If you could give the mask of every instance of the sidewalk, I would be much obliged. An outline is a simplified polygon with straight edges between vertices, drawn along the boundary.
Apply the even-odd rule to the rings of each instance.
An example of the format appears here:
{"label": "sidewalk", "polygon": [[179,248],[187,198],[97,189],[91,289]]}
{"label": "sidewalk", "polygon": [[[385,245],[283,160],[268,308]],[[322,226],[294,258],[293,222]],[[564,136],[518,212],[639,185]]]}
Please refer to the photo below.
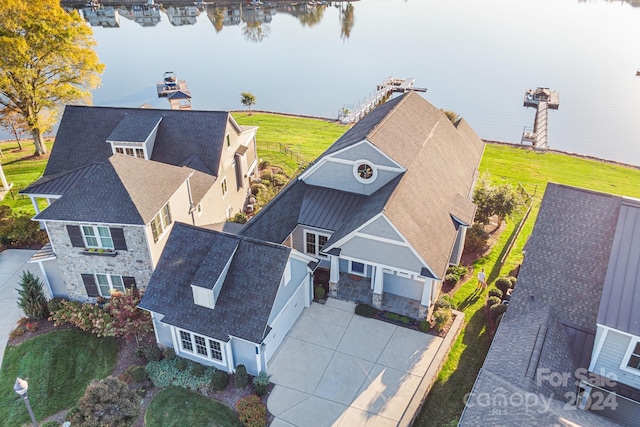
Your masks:
{"label": "sidewalk", "polygon": [[3,314],[0,317],[0,356],[3,356],[11,330],[15,327],[16,322],[24,315],[22,311],[17,305],[18,294],[17,290],[20,277],[23,271],[27,270],[41,278],[40,272],[37,266],[26,263],[36,251],[32,250],[9,249],[0,253],[0,312]]}

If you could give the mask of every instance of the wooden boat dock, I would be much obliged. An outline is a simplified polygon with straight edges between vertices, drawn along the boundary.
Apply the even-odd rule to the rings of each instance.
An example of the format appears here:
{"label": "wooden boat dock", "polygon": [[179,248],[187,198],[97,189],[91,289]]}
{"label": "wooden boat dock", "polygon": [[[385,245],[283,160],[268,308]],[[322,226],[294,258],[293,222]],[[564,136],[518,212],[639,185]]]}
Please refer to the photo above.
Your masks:
{"label": "wooden boat dock", "polygon": [[536,108],[536,114],[533,128],[524,127],[521,143],[527,142],[532,144],[534,148],[541,149],[548,149],[548,110],[553,109],[557,110],[559,107],[559,95],[557,91],[552,91],[547,88],[539,87],[535,90],[528,89],[525,93],[523,106]]}
{"label": "wooden boat dock", "polygon": [[356,106],[345,104],[338,114],[338,120],[344,124],[355,123],[360,120],[377,106],[385,101],[394,93],[404,93],[408,91],[413,91],[426,92],[427,88],[414,87],[415,79],[411,78],[403,78],[387,77],[381,84],[377,85],[375,93]]}

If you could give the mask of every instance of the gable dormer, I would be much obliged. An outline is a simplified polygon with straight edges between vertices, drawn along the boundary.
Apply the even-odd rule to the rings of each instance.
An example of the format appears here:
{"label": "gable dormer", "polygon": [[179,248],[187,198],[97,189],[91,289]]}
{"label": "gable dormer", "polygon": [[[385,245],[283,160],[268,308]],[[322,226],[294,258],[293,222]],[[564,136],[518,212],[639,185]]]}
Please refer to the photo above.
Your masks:
{"label": "gable dormer", "polygon": [[126,114],[107,138],[107,143],[111,144],[112,154],[118,153],[149,160],[152,154],[156,138],[158,127],[163,118],[159,115],[143,116],[144,115],[136,116]]}
{"label": "gable dormer", "polygon": [[[221,242],[218,248],[212,247],[207,256],[209,261],[202,264],[195,274],[193,278],[191,286],[194,304],[209,308],[214,309],[222,287],[225,280],[237,248],[238,241],[235,237],[234,239],[225,239],[229,242]],[[226,256],[222,256],[222,252],[226,252]],[[230,247],[227,243],[231,243]],[[215,255],[213,252],[215,248]]]}
{"label": "gable dormer", "polygon": [[407,170],[365,139],[359,142],[324,156],[315,164],[309,168],[300,177],[306,184],[345,191],[358,194],[371,195],[400,174]]}

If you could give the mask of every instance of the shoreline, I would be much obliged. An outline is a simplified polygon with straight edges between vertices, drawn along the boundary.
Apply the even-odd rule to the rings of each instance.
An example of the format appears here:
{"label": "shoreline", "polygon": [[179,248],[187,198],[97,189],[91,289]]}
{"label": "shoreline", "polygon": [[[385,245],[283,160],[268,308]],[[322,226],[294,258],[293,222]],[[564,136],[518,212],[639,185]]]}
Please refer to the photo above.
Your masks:
{"label": "shoreline", "polygon": [[[599,158],[594,156],[567,151],[557,149],[549,148],[545,150],[535,150],[532,146],[519,143],[493,140],[481,138],[484,143],[491,144],[500,145],[532,151],[541,152],[550,152],[588,160],[596,161],[617,166],[627,167],[633,169],[640,170],[640,165],[636,165],[614,160]],[[274,111],[262,110],[252,110],[251,113],[278,115],[288,117],[309,119],[320,120],[340,124],[344,126],[350,126],[347,124],[342,124],[339,120],[325,117]],[[229,113],[249,114],[249,110],[230,110]],[[15,142],[15,139],[0,140],[0,144]],[[32,139],[22,139],[21,142],[25,144],[32,144]],[[55,135],[49,135],[45,138],[55,138]]]}

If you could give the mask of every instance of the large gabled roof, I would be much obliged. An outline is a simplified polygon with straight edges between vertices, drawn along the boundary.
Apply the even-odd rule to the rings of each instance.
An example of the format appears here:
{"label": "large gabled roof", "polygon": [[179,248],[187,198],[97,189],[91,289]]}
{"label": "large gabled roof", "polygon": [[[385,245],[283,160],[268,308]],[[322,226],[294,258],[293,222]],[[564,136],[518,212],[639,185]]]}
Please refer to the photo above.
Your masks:
{"label": "large gabled roof", "polygon": [[[475,207],[469,200],[477,170],[485,145],[463,119],[454,127],[443,113],[416,93],[410,92],[378,107],[348,131],[320,156],[316,163],[338,151],[366,140],[407,170],[369,196],[355,196],[340,190],[304,190],[298,181],[283,199],[292,199],[281,207],[273,206],[283,202],[276,198],[245,229],[246,234],[265,239],[282,238],[281,243],[298,223],[320,227],[331,226],[334,233],[325,247],[330,247],[377,215],[383,213],[413,247],[438,277],[444,277],[461,222],[469,226],[473,221]],[[344,193],[343,198],[351,209],[349,214],[336,210],[335,219],[319,214],[315,224],[304,222],[314,217],[302,209],[320,203],[314,199],[337,200],[337,193]],[[283,209],[294,209],[295,213],[282,212]]]}
{"label": "large gabled roof", "polygon": [[[191,226],[177,222],[173,228],[145,294],[140,304],[141,308],[164,315],[163,322],[181,328],[221,340],[226,341],[233,336],[257,343],[261,343],[268,328],[268,320],[291,250],[284,246],[260,241],[249,238]],[[202,280],[203,273],[216,278],[221,275],[224,264],[220,259],[227,260],[232,256],[232,261],[219,293],[214,310],[194,304],[191,284]]]}
{"label": "large gabled roof", "polygon": [[148,224],[174,193],[194,172],[188,168],[178,167],[119,154],[115,154],[106,160],[96,165],[72,186],[65,191],[61,198],[57,200],[34,218],[38,220],[49,220],[143,225]]}
{"label": "large gabled roof", "polygon": [[[230,114],[228,112],[181,110],[76,106],[69,105],[65,107],[51,155],[44,173],[44,177],[85,166],[91,163],[104,161],[112,155],[111,145],[106,141],[110,138],[120,141],[140,141],[159,122],[151,160],[176,166],[190,165],[201,172],[214,176],[218,173],[221,151]],[[200,161],[194,162],[194,156]]]}

